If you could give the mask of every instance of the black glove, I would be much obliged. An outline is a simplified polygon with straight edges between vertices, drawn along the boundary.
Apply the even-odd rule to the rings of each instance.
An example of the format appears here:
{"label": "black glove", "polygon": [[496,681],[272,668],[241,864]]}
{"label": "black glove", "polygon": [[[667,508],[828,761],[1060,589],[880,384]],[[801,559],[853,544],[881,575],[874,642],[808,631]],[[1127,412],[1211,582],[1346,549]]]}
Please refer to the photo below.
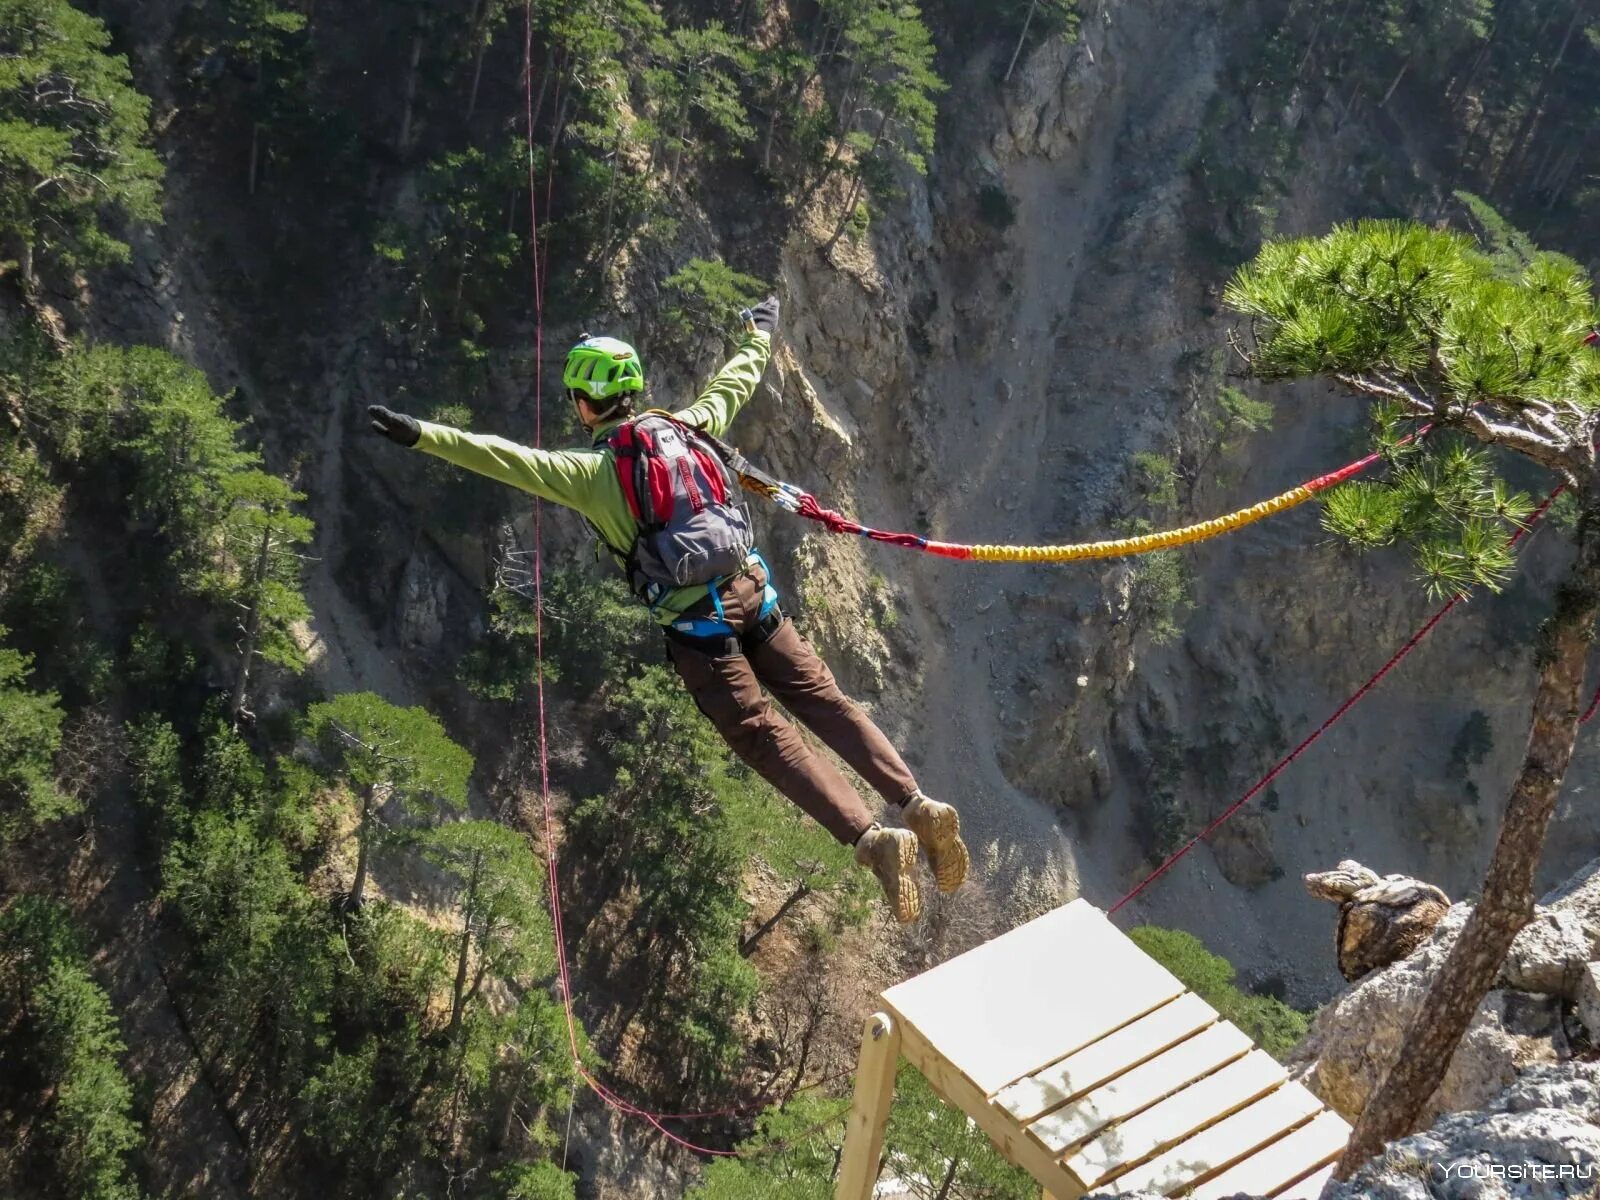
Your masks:
{"label": "black glove", "polygon": [[370,418],[370,428],[404,447],[414,447],[420,438],[420,425],[415,419],[407,415],[394,412],[382,406],[368,406],[367,412]]}
{"label": "black glove", "polygon": [[770,336],[774,334],[779,323],[780,303],[776,296],[770,296],[749,312],[749,319],[756,329],[766,333]]}

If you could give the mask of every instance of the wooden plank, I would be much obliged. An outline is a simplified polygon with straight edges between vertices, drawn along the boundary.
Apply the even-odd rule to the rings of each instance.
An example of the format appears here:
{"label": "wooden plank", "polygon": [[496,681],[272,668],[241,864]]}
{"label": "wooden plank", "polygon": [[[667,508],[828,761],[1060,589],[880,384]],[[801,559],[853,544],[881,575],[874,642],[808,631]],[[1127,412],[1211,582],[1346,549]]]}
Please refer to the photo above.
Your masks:
{"label": "wooden plank", "polygon": [[1306,1178],[1274,1194],[1274,1200],[1318,1200],[1324,1187],[1333,1178],[1334,1164],[1330,1163]]}
{"label": "wooden plank", "polygon": [[1083,1047],[1184,993],[1181,983],[1122,934],[1096,909],[1081,898],[884,992],[884,999],[988,1096]]}
{"label": "wooden plank", "polygon": [[900,1038],[899,1027],[890,1015],[879,1012],[866,1019],[858,1060],[853,1103],[849,1117],[834,1200],[871,1200],[878,1175],[886,1123],[893,1096],[894,1077],[898,1066]]}
{"label": "wooden plank", "polygon": [[1267,1053],[1257,1050],[1196,1082],[1133,1117],[1117,1123],[1102,1132],[1069,1157],[1065,1166],[1088,1187],[1093,1187],[1118,1172],[1186,1139],[1190,1134],[1214,1124],[1286,1082],[1282,1066]]}
{"label": "wooden plank", "polygon": [[1218,1013],[1197,996],[1189,992],[1037,1073],[1002,1090],[994,1101],[1021,1122],[1029,1122],[1043,1113],[1110,1080],[1218,1021]]}
{"label": "wooden plank", "polygon": [[1228,1023],[1214,1025],[1070,1104],[1054,1111],[1028,1126],[1029,1133],[1052,1154],[1059,1155],[1113,1122],[1130,1116],[1253,1050],[1252,1040]]}
{"label": "wooden plank", "polygon": [[1290,1182],[1304,1176],[1307,1171],[1324,1165],[1343,1151],[1351,1130],[1343,1119],[1331,1111],[1324,1111],[1312,1121],[1199,1186],[1189,1193],[1193,1200],[1218,1200],[1241,1192],[1253,1195],[1270,1195]]}
{"label": "wooden plank", "polygon": [[901,1053],[928,1081],[935,1092],[948,1103],[965,1112],[992,1141],[1002,1156],[1028,1173],[1057,1200],[1078,1200],[1085,1192],[1073,1177],[1047,1152],[1028,1137],[1021,1126],[988,1102],[987,1094],[953,1064],[947,1061],[919,1030],[901,1017]]}
{"label": "wooden plank", "polygon": [[1108,1183],[1107,1189],[1118,1193],[1146,1191],[1170,1194],[1204,1175],[1224,1169],[1308,1120],[1324,1109],[1321,1100],[1299,1084],[1290,1081],[1248,1107],[1198,1133],[1155,1158]]}

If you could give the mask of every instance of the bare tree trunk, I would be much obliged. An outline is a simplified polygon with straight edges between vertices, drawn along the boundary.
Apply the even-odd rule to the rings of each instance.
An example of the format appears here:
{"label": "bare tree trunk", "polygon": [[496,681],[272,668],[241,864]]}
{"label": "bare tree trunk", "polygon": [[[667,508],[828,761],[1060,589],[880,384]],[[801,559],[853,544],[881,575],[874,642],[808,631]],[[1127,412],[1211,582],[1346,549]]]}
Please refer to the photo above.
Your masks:
{"label": "bare tree trunk", "polygon": [[248,172],[248,194],[253,197],[257,190],[261,133],[261,125],[257,122],[252,122]]}
{"label": "bare tree trunk", "polygon": [[475,112],[478,99],[487,44],[486,29],[489,0],[476,0],[472,28],[472,37],[474,48],[474,61],[467,106],[464,119],[470,121]]}
{"label": "bare tree trunk", "polygon": [[1414,54],[1407,57],[1378,104],[1380,109],[1386,106],[1392,96],[1409,70],[1414,60]]}
{"label": "bare tree trunk", "polygon": [[1502,180],[1508,176],[1514,176],[1520,171],[1527,146],[1545,113],[1545,108],[1559,68],[1583,17],[1586,4],[1574,3],[1571,18],[1555,55],[1545,72],[1538,91],[1520,125],[1492,186],[1498,188]]}
{"label": "bare tree trunk", "polygon": [[620,171],[621,135],[620,126],[613,149],[606,193],[602,238],[600,243],[602,257],[608,252],[611,242],[614,214],[614,204],[617,181]]}
{"label": "bare tree trunk", "polygon": [[1319,13],[1306,49],[1297,67],[1296,74],[1297,83],[1303,79],[1305,71],[1311,60],[1326,18],[1326,8],[1319,8]]}
{"label": "bare tree trunk", "polygon": [[[853,215],[856,203],[863,185],[863,173],[858,169],[844,207],[844,213],[832,236],[820,252],[826,257],[843,234]],[[863,157],[863,163],[873,155],[883,140],[888,125],[894,114],[895,109],[891,106],[881,117],[870,148]]]}
{"label": "bare tree trunk", "polygon": [[1494,985],[1514,938],[1532,917],[1534,880],[1550,822],[1572,754],[1580,716],[1585,665],[1600,612],[1600,483],[1586,486],[1577,557],[1541,637],[1541,666],[1525,760],[1512,789],[1479,901],[1402,1038],[1406,1050],[1366,1104],[1335,1175],[1344,1180],[1388,1143],[1413,1131],[1423,1109],[1442,1081],[1456,1048],[1488,990]]}
{"label": "bare tree trunk", "polygon": [[453,985],[451,1014],[446,1033],[446,1042],[453,1043],[460,1027],[463,1013],[470,958],[472,935],[472,918],[482,866],[481,854],[474,854],[467,887],[462,901],[463,913],[463,924],[459,945],[457,967]]}
{"label": "bare tree trunk", "polygon": [[783,102],[781,98],[773,104],[769,114],[763,144],[761,160],[763,171],[771,171],[771,161],[779,112],[783,106]]}
{"label": "bare tree trunk", "polygon": [[399,152],[403,157],[410,148],[412,137],[416,95],[424,40],[422,23],[420,17],[413,38],[404,91],[404,101],[398,141]]}
{"label": "bare tree trunk", "polygon": [[942,1183],[933,1200],[947,1200],[953,1183],[962,1161],[959,1157],[953,1157],[950,1163]]}
{"label": "bare tree trunk", "polygon": [[365,789],[362,795],[361,814],[357,832],[358,844],[358,858],[356,872],[350,896],[350,908],[359,909],[364,901],[364,892],[369,868],[375,801],[375,784]]}
{"label": "bare tree trunk", "polygon": [[561,99],[549,144],[548,169],[552,170],[558,145],[570,116],[572,105],[571,95]]}
{"label": "bare tree trunk", "polygon": [[843,208],[843,214],[833,233],[826,244],[821,249],[822,256],[826,258],[845,232],[854,214],[862,184],[862,175],[858,172],[854,178]]}
{"label": "bare tree trunk", "polygon": [[1037,7],[1037,0],[1030,0],[1024,23],[1006,71],[1003,81],[1008,82],[1012,76],[1018,58],[1023,47]]}
{"label": "bare tree trunk", "polygon": [[244,708],[248,679],[259,636],[263,585],[269,569],[272,531],[269,524],[263,531],[260,546],[252,576],[253,597],[246,616],[241,658],[230,703],[230,711],[233,718],[232,727],[237,733]]}
{"label": "bare tree trunk", "polygon": [[1552,212],[1563,198],[1579,163],[1583,160],[1583,152],[1575,146],[1569,150],[1552,173],[1549,181],[1550,195],[1545,208],[1546,213]]}
{"label": "bare tree trunk", "polygon": [[541,73],[539,89],[534,102],[530,119],[531,124],[528,133],[530,138],[540,119],[550,79],[554,71],[554,47],[547,49],[544,66]]}
{"label": "bare tree trunk", "polygon": [[37,282],[33,241],[29,238],[23,238],[20,243],[19,258],[19,267],[23,281],[31,287]]}
{"label": "bare tree trunk", "polygon": [[749,958],[761,940],[777,927],[793,908],[811,894],[812,890],[809,883],[802,882],[783,902],[775,913],[747,938],[741,941],[738,948],[740,956]]}

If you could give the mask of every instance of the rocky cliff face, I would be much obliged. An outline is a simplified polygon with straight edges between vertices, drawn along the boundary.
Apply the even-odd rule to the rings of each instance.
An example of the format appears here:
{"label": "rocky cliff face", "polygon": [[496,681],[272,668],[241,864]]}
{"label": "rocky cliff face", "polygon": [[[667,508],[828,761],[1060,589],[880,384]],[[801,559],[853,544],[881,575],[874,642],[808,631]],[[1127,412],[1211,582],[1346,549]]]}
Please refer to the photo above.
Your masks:
{"label": "rocky cliff face", "polygon": [[[781,380],[784,403],[762,413],[752,443],[780,471],[866,521],[957,541],[1062,542],[1112,536],[1134,514],[1132,455],[1193,450],[1193,414],[1225,380],[1227,316],[1216,311],[1228,270],[1196,252],[1195,223],[1227,217],[1202,206],[1191,166],[1203,147],[1228,51],[1249,16],[1207,5],[1106,3],[1087,12],[1079,44],[1044,46],[997,92],[986,60],[969,63],[955,88],[995,99],[951,115],[930,183],[911,182],[907,212],[876,220],[868,244],[841,243],[829,264],[797,233],[783,259],[791,316]],[[1154,827],[1191,830],[1219,811],[1383,662],[1433,608],[1398,555],[1363,557],[1328,542],[1309,509],[1182,553],[1192,602],[1171,645],[1154,645],[1140,609],[1139,562],[1037,568],[956,564],[777,524],[772,528],[810,627],[900,734],[929,788],[962,802],[973,832],[1050,865],[1097,903],[1111,903],[1149,867]],[[1326,939],[1324,916],[1297,885],[1303,871],[1349,854],[1465,892],[1477,879],[1521,745],[1531,678],[1529,642],[1564,550],[1549,532],[1531,544],[1516,585],[1467,607],[1266,795],[1131,909],[1135,919],[1187,927],[1238,962],[1249,982],[1281,984],[1295,1002],[1311,1004],[1338,984],[1333,955],[1304,952]],[[1274,427],[1215,457],[1172,523],[1245,505],[1350,459],[1363,443],[1361,406],[1339,395],[1281,388]],[[1276,228],[1310,233],[1374,204],[1414,212],[1435,185],[1422,174],[1392,195],[1372,197],[1353,165],[1375,134],[1314,94],[1256,119],[1282,123],[1303,146]],[[1597,849],[1595,824],[1568,805],[1551,840],[1552,879]],[[1471,720],[1486,721],[1491,744],[1479,766],[1451,767],[1454,748]],[[1585,746],[1572,772],[1574,797],[1592,780],[1600,760]],[[999,195],[1012,222],[993,217]]]}
{"label": "rocky cliff face", "polygon": [[[1597,860],[1546,897],[1535,918],[1518,937],[1501,973],[1501,986],[1487,995],[1426,1114],[1428,1120],[1441,1113],[1482,1109],[1531,1064],[1565,1062],[1575,1057],[1575,1045],[1588,1045],[1600,1036],[1600,1028],[1584,1028],[1580,1006],[1590,961],[1600,957],[1600,864]],[[1453,905],[1426,941],[1409,956],[1364,978],[1324,1005],[1292,1060],[1308,1086],[1351,1121],[1357,1117],[1374,1088],[1402,1053],[1404,1033],[1471,911],[1471,903]]]}
{"label": "rocky cliff face", "polygon": [[[862,520],[959,541],[1062,542],[1113,535],[1137,515],[1132,455],[1193,453],[1196,414],[1224,381],[1227,317],[1217,311],[1227,268],[1197,250],[1197,231],[1235,215],[1208,207],[1191,168],[1219,142],[1213,100],[1233,85],[1225,70],[1257,7],[1107,0],[1085,11],[1080,41],[1041,46],[1001,89],[987,53],[954,65],[953,89],[972,102],[949,106],[930,178],[904,180],[905,198],[822,260],[823,227],[796,229],[772,266],[786,305],[785,343],[739,438],[745,451]],[[1176,610],[1181,636],[1156,646],[1141,599],[1141,562],[1044,567],[964,565],[834,536],[770,509],[759,514],[764,539],[807,629],[898,735],[929,789],[962,802],[970,831],[1018,869],[1043,870],[1100,903],[1112,902],[1149,868],[1151,847],[1217,812],[1384,660],[1431,608],[1398,559],[1330,546],[1307,509],[1182,553],[1192,608]],[[1465,892],[1476,879],[1521,742],[1531,676],[1528,643],[1562,554],[1559,536],[1534,538],[1515,586],[1464,609],[1293,771],[1130,910],[1135,919],[1187,927],[1238,962],[1248,983],[1280,983],[1295,1002],[1313,1003],[1338,985],[1333,955],[1303,952],[1326,941],[1325,914],[1297,886],[1303,871],[1348,856]],[[200,184],[181,148],[172,154],[170,222],[138,245],[134,270],[84,308],[91,328],[183,348],[222,385],[285,409],[259,423],[277,461],[299,458],[320,530],[309,641],[331,683],[408,695],[442,673],[477,628],[498,534],[417,540],[381,518],[408,503],[410,462],[364,444],[359,409],[404,393],[407,362],[379,337],[363,277],[351,278],[347,320],[304,349],[312,373],[281,398],[242,366],[238,329],[191,248],[208,222],[190,196]],[[1282,390],[1274,427],[1214,456],[1164,524],[1245,505],[1349,459],[1361,443],[1359,406],[1339,396]],[[1392,196],[1373,197],[1355,166],[1376,135],[1317,94],[1253,118],[1284,127],[1302,146],[1276,225],[1282,233],[1310,232],[1375,205],[1416,212],[1434,183],[1417,177]],[[635,321],[669,263],[641,257],[606,314],[553,313],[546,344],[558,347],[583,318]],[[497,367],[500,404],[480,414],[484,428],[527,429],[529,361]],[[1550,842],[1552,878],[1600,849],[1594,824],[1569,803]],[[682,251],[730,250],[710,215],[685,210]],[[1492,742],[1479,766],[1452,770],[1452,749],[1476,713]],[[1578,798],[1600,770],[1600,752],[1584,744],[1568,791]],[[656,382],[662,395],[689,390],[691,373],[665,362]],[[557,547],[586,540],[580,523],[554,517],[548,537]],[[139,53],[158,59],[161,22],[153,9]]]}

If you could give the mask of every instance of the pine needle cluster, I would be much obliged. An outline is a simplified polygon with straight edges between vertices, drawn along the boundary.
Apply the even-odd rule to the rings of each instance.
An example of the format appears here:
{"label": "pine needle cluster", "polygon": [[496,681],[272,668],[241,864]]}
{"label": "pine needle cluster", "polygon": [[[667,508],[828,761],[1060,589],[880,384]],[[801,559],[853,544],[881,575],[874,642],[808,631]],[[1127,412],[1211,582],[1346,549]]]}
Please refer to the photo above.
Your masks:
{"label": "pine needle cluster", "polygon": [[[1407,222],[1374,220],[1339,226],[1323,237],[1271,243],[1229,283],[1225,300],[1251,322],[1236,346],[1260,379],[1287,380],[1320,376],[1374,402],[1377,447],[1391,463],[1387,477],[1340,486],[1325,497],[1324,523],[1331,532],[1362,547],[1409,546],[1431,591],[1445,596],[1479,584],[1499,588],[1513,567],[1513,531],[1531,513],[1531,501],[1500,477],[1500,460],[1483,447],[1514,449],[1580,487],[1594,476],[1594,438],[1600,418],[1600,356],[1584,344],[1598,319],[1590,281],[1578,264],[1560,255],[1530,250],[1518,271],[1462,234]],[[1430,436],[1407,442],[1421,420],[1435,426]]]}

